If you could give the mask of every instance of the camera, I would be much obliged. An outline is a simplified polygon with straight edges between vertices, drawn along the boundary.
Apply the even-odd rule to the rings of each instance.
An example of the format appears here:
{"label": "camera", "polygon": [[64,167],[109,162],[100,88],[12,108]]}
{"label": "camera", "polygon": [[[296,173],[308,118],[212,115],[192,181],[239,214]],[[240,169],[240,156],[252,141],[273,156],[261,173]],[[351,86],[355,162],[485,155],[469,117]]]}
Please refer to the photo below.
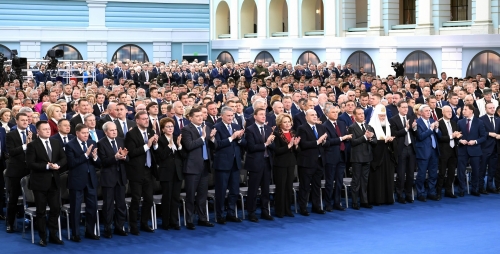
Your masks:
{"label": "camera", "polygon": [[399,77],[404,76],[404,69],[403,64],[402,64],[398,62],[391,62],[391,66],[394,70],[396,73],[396,77]]}

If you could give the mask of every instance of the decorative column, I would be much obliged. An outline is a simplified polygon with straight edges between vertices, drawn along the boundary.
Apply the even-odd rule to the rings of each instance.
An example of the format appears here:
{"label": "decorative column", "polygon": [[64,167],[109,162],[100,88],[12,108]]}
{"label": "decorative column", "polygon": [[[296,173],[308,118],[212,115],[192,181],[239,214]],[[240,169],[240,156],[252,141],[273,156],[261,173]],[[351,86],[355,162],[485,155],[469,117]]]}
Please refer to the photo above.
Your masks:
{"label": "decorative column", "polygon": [[267,21],[267,17],[268,7],[267,0],[256,0],[257,10],[257,37],[260,38],[267,38],[267,27],[268,29]]}
{"label": "decorative column", "polygon": [[431,35],[435,34],[435,31],[433,19],[433,0],[417,0],[417,4],[416,8],[418,8],[417,10],[418,16],[417,21],[416,19],[417,25],[415,31],[415,35]]}
{"label": "decorative column", "polygon": [[400,23],[400,18],[399,11],[400,9],[399,0],[383,0],[383,25],[385,34],[387,34],[390,32],[388,31],[392,29],[392,26],[401,24]]}
{"label": "decorative column", "polygon": [[298,38],[299,36],[299,28],[300,24],[298,4],[298,0],[288,0],[288,30],[289,38]]}
{"label": "decorative column", "polygon": [[238,1],[236,0],[229,0],[230,20],[230,37],[232,40],[236,40],[238,39],[239,31],[238,19],[239,19],[238,5]]}
{"label": "decorative column", "polygon": [[89,27],[92,28],[103,28],[106,26],[105,23],[105,10],[107,2],[108,1],[100,0],[87,0],[87,5],[89,9],[88,11],[89,17]]}
{"label": "decorative column", "polygon": [[241,62],[253,61],[253,59],[250,59],[250,54],[251,52],[250,48],[238,48],[238,53],[239,59],[236,61]]}
{"label": "decorative column", "polygon": [[442,68],[441,72],[446,72],[448,77],[461,77],[463,76],[462,69],[462,48],[460,47],[443,47],[442,50],[442,58],[441,56],[442,62]]}
{"label": "decorative column", "polygon": [[336,16],[337,10],[336,1],[324,1],[324,7],[323,9],[328,11],[324,13],[324,25],[325,23],[324,30],[324,35],[328,37],[336,37],[337,33],[336,34],[337,20],[337,14]]}
{"label": "decorative column", "polygon": [[471,33],[474,34],[492,34],[493,32],[493,27],[491,11],[492,11],[491,5],[491,0],[475,0],[476,6],[475,10],[475,15],[471,29]]}
{"label": "decorative column", "polygon": [[391,62],[398,62],[397,57],[397,49],[398,48],[389,46],[387,47],[381,47],[379,51],[380,53],[378,64],[378,66],[376,66],[377,74],[379,74],[382,78],[382,76],[386,76],[390,74],[395,75],[394,69],[391,66]]}
{"label": "decorative column", "polygon": [[369,12],[368,23],[368,27],[367,36],[381,36],[385,35],[383,20],[383,4],[382,0],[369,0],[369,7],[368,14]]}
{"label": "decorative column", "polygon": [[[41,50],[40,41],[20,41],[20,48],[18,54],[21,58],[22,57],[30,59],[40,59],[41,55],[40,50]],[[44,57],[46,52],[45,51],[43,55]]]}
{"label": "decorative column", "polygon": [[293,66],[292,59],[292,49],[291,47],[287,47],[285,48],[279,48],[279,58],[278,62],[282,63],[282,62],[286,61],[288,63],[292,63]]}
{"label": "decorative column", "polygon": [[108,62],[107,57],[107,42],[92,41],[88,41],[90,42],[87,42],[87,59],[92,61],[101,62]]}
{"label": "decorative column", "polygon": [[154,62],[160,61],[169,62],[171,59],[171,42],[153,42],[153,56]]}
{"label": "decorative column", "polygon": [[[326,48],[326,60],[329,65],[330,62],[341,63],[341,48]],[[324,66],[325,68],[328,66]]]}

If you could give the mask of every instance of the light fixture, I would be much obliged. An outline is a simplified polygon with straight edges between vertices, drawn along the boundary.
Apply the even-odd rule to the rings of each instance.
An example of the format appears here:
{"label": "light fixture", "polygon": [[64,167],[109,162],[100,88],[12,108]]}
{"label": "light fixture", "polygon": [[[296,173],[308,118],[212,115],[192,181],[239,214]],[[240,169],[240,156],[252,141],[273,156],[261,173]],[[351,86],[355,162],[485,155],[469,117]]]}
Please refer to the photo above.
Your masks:
{"label": "light fixture", "polygon": [[319,14],[320,12],[320,10],[318,9],[316,9],[316,14]]}

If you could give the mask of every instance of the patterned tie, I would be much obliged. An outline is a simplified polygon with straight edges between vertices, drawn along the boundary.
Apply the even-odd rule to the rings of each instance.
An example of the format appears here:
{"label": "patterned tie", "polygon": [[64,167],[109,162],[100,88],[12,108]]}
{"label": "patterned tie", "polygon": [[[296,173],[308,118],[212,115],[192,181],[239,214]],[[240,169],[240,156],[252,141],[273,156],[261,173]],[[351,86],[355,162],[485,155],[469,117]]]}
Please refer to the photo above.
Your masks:
{"label": "patterned tie", "polygon": [[63,137],[63,143],[66,144],[67,142],[67,137]]}
{"label": "patterned tie", "polygon": [[233,133],[233,131],[231,127],[231,124],[228,124],[227,127],[230,135],[234,134]]}
{"label": "patterned tie", "polygon": [[179,120],[180,125],[179,123],[180,129],[183,129],[184,125],[183,123],[183,119],[181,119],[183,118],[179,119]]}
{"label": "patterned tie", "polygon": [[[206,143],[204,140],[202,151],[203,149],[202,154],[203,152],[203,158],[204,160],[208,160],[208,155],[206,147]],[[201,127],[197,127],[198,130],[201,138],[202,135],[202,131]]]}
{"label": "patterned tie", "polygon": [[52,151],[49,144],[49,141],[45,141],[45,142],[47,153],[49,160],[50,161],[52,161]]}
{"label": "patterned tie", "polygon": [[[146,153],[147,157],[146,155],[146,164],[144,164],[148,167],[151,167],[151,154],[149,149]],[[148,142],[148,138],[146,132],[143,132],[143,135],[145,144],[149,143]]]}
{"label": "patterned tie", "polygon": [[432,112],[432,118],[435,120],[433,121],[437,121],[438,120],[436,114],[434,110]]}
{"label": "patterned tie", "polygon": [[[341,137],[341,132],[339,127],[337,123],[335,121],[334,126],[336,130],[336,133],[339,138]],[[343,151],[345,150],[345,145],[343,141],[340,144],[340,150]]]}

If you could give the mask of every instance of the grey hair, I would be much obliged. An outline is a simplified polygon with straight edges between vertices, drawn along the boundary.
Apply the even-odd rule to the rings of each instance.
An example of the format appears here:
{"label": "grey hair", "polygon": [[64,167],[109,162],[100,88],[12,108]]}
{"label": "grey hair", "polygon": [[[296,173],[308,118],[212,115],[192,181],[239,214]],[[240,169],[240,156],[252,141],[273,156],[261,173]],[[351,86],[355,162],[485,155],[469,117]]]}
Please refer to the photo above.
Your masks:
{"label": "grey hair", "polygon": [[227,112],[234,112],[232,108],[227,106],[224,106],[221,110],[221,115],[223,115]]}
{"label": "grey hair", "polygon": [[22,107],[19,111],[19,113],[32,113],[33,111],[31,108],[27,107]]}
{"label": "grey hair", "polygon": [[115,125],[116,128],[116,124],[114,122],[110,121],[107,122],[105,122],[102,127],[102,130],[105,132],[107,132],[108,128],[108,126],[112,124]]}
{"label": "grey hair", "polygon": [[92,113],[88,113],[84,115],[84,121],[88,120],[86,119],[93,116],[94,117],[96,116]]}

